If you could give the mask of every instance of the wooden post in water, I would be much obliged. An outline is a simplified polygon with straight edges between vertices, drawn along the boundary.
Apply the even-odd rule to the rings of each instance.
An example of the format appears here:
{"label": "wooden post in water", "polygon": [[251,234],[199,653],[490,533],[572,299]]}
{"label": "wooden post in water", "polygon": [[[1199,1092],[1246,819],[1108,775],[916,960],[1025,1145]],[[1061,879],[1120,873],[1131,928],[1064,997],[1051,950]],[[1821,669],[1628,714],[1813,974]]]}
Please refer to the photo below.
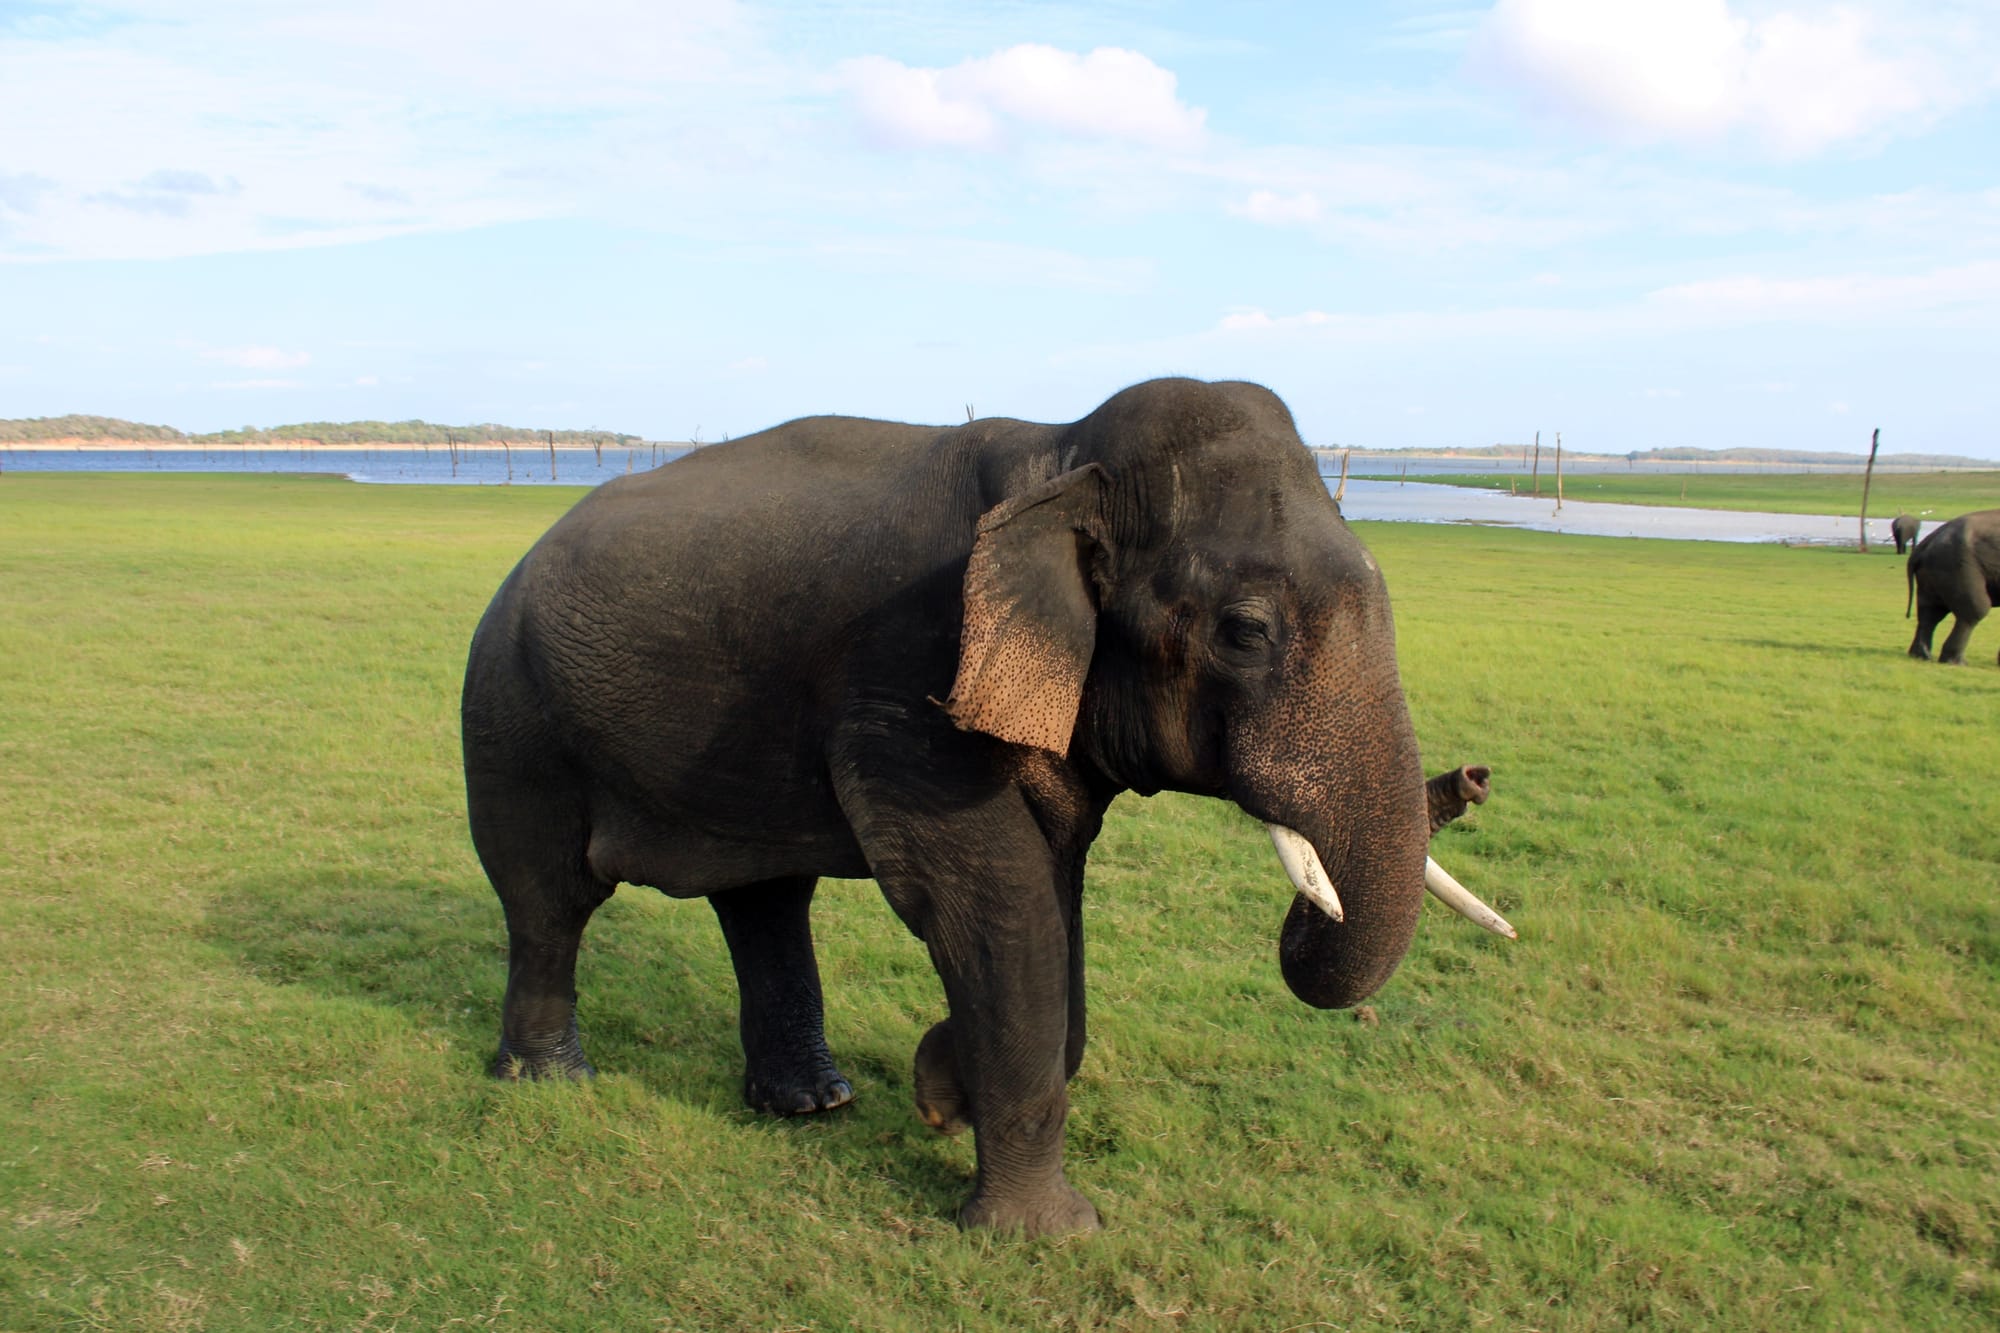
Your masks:
{"label": "wooden post in water", "polygon": [[1534,464],[1532,478],[1533,485],[1532,490],[1532,495],[1539,496],[1539,432],[1537,429],[1534,440]]}
{"label": "wooden post in water", "polygon": [[1879,446],[1879,428],[1875,428],[1871,438],[1871,447],[1864,479],[1864,488],[1861,503],[1859,542],[1859,550],[1863,553],[1867,553],[1866,522],[1869,490],[1872,484],[1872,471]]}
{"label": "wooden post in water", "polygon": [[1340,476],[1337,488],[1334,494],[1334,498],[1337,504],[1344,498],[1344,490],[1348,472],[1348,466],[1351,449],[1342,451]]}
{"label": "wooden post in water", "polygon": [[1563,498],[1562,451],[1560,431],[1555,434],[1556,464],[1556,507],[1559,511],[1562,506]]}
{"label": "wooden post in water", "polygon": [[550,479],[553,483],[557,479],[556,460],[556,455],[552,431],[544,431],[548,447],[550,466]]}
{"label": "wooden post in water", "polygon": [[506,467],[506,484],[511,485],[513,473],[511,461],[511,443],[503,437],[501,441],[505,455]]}

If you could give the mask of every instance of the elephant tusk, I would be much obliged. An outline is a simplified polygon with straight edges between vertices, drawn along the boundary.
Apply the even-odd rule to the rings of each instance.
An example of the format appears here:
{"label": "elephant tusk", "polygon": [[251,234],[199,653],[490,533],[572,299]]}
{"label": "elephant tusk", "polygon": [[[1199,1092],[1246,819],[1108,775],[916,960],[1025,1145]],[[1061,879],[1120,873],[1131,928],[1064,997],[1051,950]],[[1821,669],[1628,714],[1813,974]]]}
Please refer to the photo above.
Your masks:
{"label": "elephant tusk", "polygon": [[1426,857],[1425,885],[1430,892],[1449,907],[1488,930],[1511,939],[1518,939],[1516,931],[1505,919],[1471,893],[1433,859]]}
{"label": "elephant tusk", "polygon": [[1266,827],[1278,856],[1294,888],[1320,908],[1336,923],[1344,920],[1343,908],[1317,853],[1308,839],[1290,828],[1274,823],[1266,823]]}

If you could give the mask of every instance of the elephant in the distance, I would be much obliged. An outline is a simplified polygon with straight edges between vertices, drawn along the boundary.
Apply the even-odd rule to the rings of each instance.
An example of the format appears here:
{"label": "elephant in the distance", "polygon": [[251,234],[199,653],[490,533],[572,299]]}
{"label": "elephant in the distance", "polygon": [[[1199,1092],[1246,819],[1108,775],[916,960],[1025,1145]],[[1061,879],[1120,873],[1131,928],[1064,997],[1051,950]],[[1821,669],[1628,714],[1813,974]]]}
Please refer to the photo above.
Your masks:
{"label": "elephant in the distance", "polygon": [[2000,598],[2000,508],[1963,514],[1938,527],[1913,548],[1906,563],[1906,620],[1914,610],[1916,625],[1908,655],[1928,661],[1933,632],[1947,614],[1954,616],[1954,625],[1938,652],[1938,661],[1947,664],[1962,663],[1973,630]]}
{"label": "elephant in the distance", "polygon": [[1897,554],[1904,554],[1917,542],[1921,529],[1921,521],[1918,517],[1906,514],[1899,514],[1891,522],[1891,532]]}
{"label": "elephant in the distance", "polygon": [[1483,768],[1425,778],[1399,680],[1388,591],[1373,559],[1345,524],[1281,401],[1252,384],[1162,380],[1134,386],[1067,426],[988,418],[948,429],[825,416],[794,421],[601,486],[558,521],[505,580],[473,637],[462,703],[464,755],[472,839],[505,911],[511,951],[496,1075],[586,1077],[573,974],[585,923],[621,881],[710,901],[736,970],[748,1104],[781,1115],[833,1109],[854,1096],[827,1047],[808,911],[819,876],[872,877],[940,974],[949,1013],[918,1043],[915,1084],[920,1116],[936,1128],[974,1128],[978,1175],[961,1223],[1048,1234],[1096,1227],[1097,1211],[1063,1176],[1066,1091],[1086,1048],[1081,884],[1086,856],[1115,794],[1168,789],[1226,798],[1266,824],[1295,889],[1278,948],[1286,983],[1310,1005],[1348,1007],[1384,985],[1411,943],[1425,886],[1499,933],[1512,929],[1427,860],[1429,833],[1487,791]]}

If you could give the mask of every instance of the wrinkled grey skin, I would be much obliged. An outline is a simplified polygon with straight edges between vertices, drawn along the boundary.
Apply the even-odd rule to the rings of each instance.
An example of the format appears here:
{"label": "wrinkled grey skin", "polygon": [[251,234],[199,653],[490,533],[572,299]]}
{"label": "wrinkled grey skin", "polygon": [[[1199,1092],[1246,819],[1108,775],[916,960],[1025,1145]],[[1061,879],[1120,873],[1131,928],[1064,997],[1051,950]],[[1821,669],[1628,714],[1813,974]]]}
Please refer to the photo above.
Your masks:
{"label": "wrinkled grey skin", "polygon": [[818,876],[870,877],[933,958],[949,1008],[916,1053],[917,1109],[934,1128],[974,1128],[978,1178],[961,1223],[1042,1234],[1095,1228],[1098,1214],[1062,1172],[1066,1089],[1086,1046],[1081,888],[1086,854],[1116,793],[1170,789],[1220,797],[1311,840],[1347,909],[1343,925],[1295,897],[1279,941],[1285,979],[1311,1005],[1353,1005],[1394,972],[1418,922],[1430,813],[1478,797],[1459,775],[1429,796],[1399,681],[1388,595],[1375,563],[1344,523],[1278,398],[1252,384],[1161,380],[1134,386],[1069,426],[989,418],[949,429],[840,418],[798,420],[599,487],[553,526],[507,577],[474,635],[462,698],[465,765],[473,842],[505,909],[511,949],[497,1075],[588,1076],[575,1018],[574,964],[586,921],[621,881],[711,902],[733,958],[750,1105],[780,1114],[832,1109],[854,1095],[827,1049],[808,912]]}
{"label": "wrinkled grey skin", "polygon": [[1900,514],[1892,520],[1891,531],[1897,554],[1904,554],[1918,539],[1921,528],[1921,520],[1917,517],[1905,514]]}
{"label": "wrinkled grey skin", "polygon": [[1940,526],[1913,548],[1906,563],[1906,619],[1914,608],[1917,623],[1908,655],[1928,661],[1934,630],[1948,613],[1955,622],[1939,651],[1938,660],[1945,664],[1961,664],[1974,628],[2000,598],[2000,509],[1966,513]]}

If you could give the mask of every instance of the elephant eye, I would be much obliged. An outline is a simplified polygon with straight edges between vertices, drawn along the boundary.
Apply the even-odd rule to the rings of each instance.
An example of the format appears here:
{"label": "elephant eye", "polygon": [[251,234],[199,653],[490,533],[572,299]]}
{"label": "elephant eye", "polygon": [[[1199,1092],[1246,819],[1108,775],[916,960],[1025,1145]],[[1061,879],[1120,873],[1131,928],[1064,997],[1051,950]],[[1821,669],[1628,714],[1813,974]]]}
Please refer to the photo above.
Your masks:
{"label": "elephant eye", "polygon": [[1229,647],[1244,652],[1261,652],[1274,642],[1274,633],[1270,622],[1259,613],[1234,610],[1222,618],[1219,628],[1220,639]]}

